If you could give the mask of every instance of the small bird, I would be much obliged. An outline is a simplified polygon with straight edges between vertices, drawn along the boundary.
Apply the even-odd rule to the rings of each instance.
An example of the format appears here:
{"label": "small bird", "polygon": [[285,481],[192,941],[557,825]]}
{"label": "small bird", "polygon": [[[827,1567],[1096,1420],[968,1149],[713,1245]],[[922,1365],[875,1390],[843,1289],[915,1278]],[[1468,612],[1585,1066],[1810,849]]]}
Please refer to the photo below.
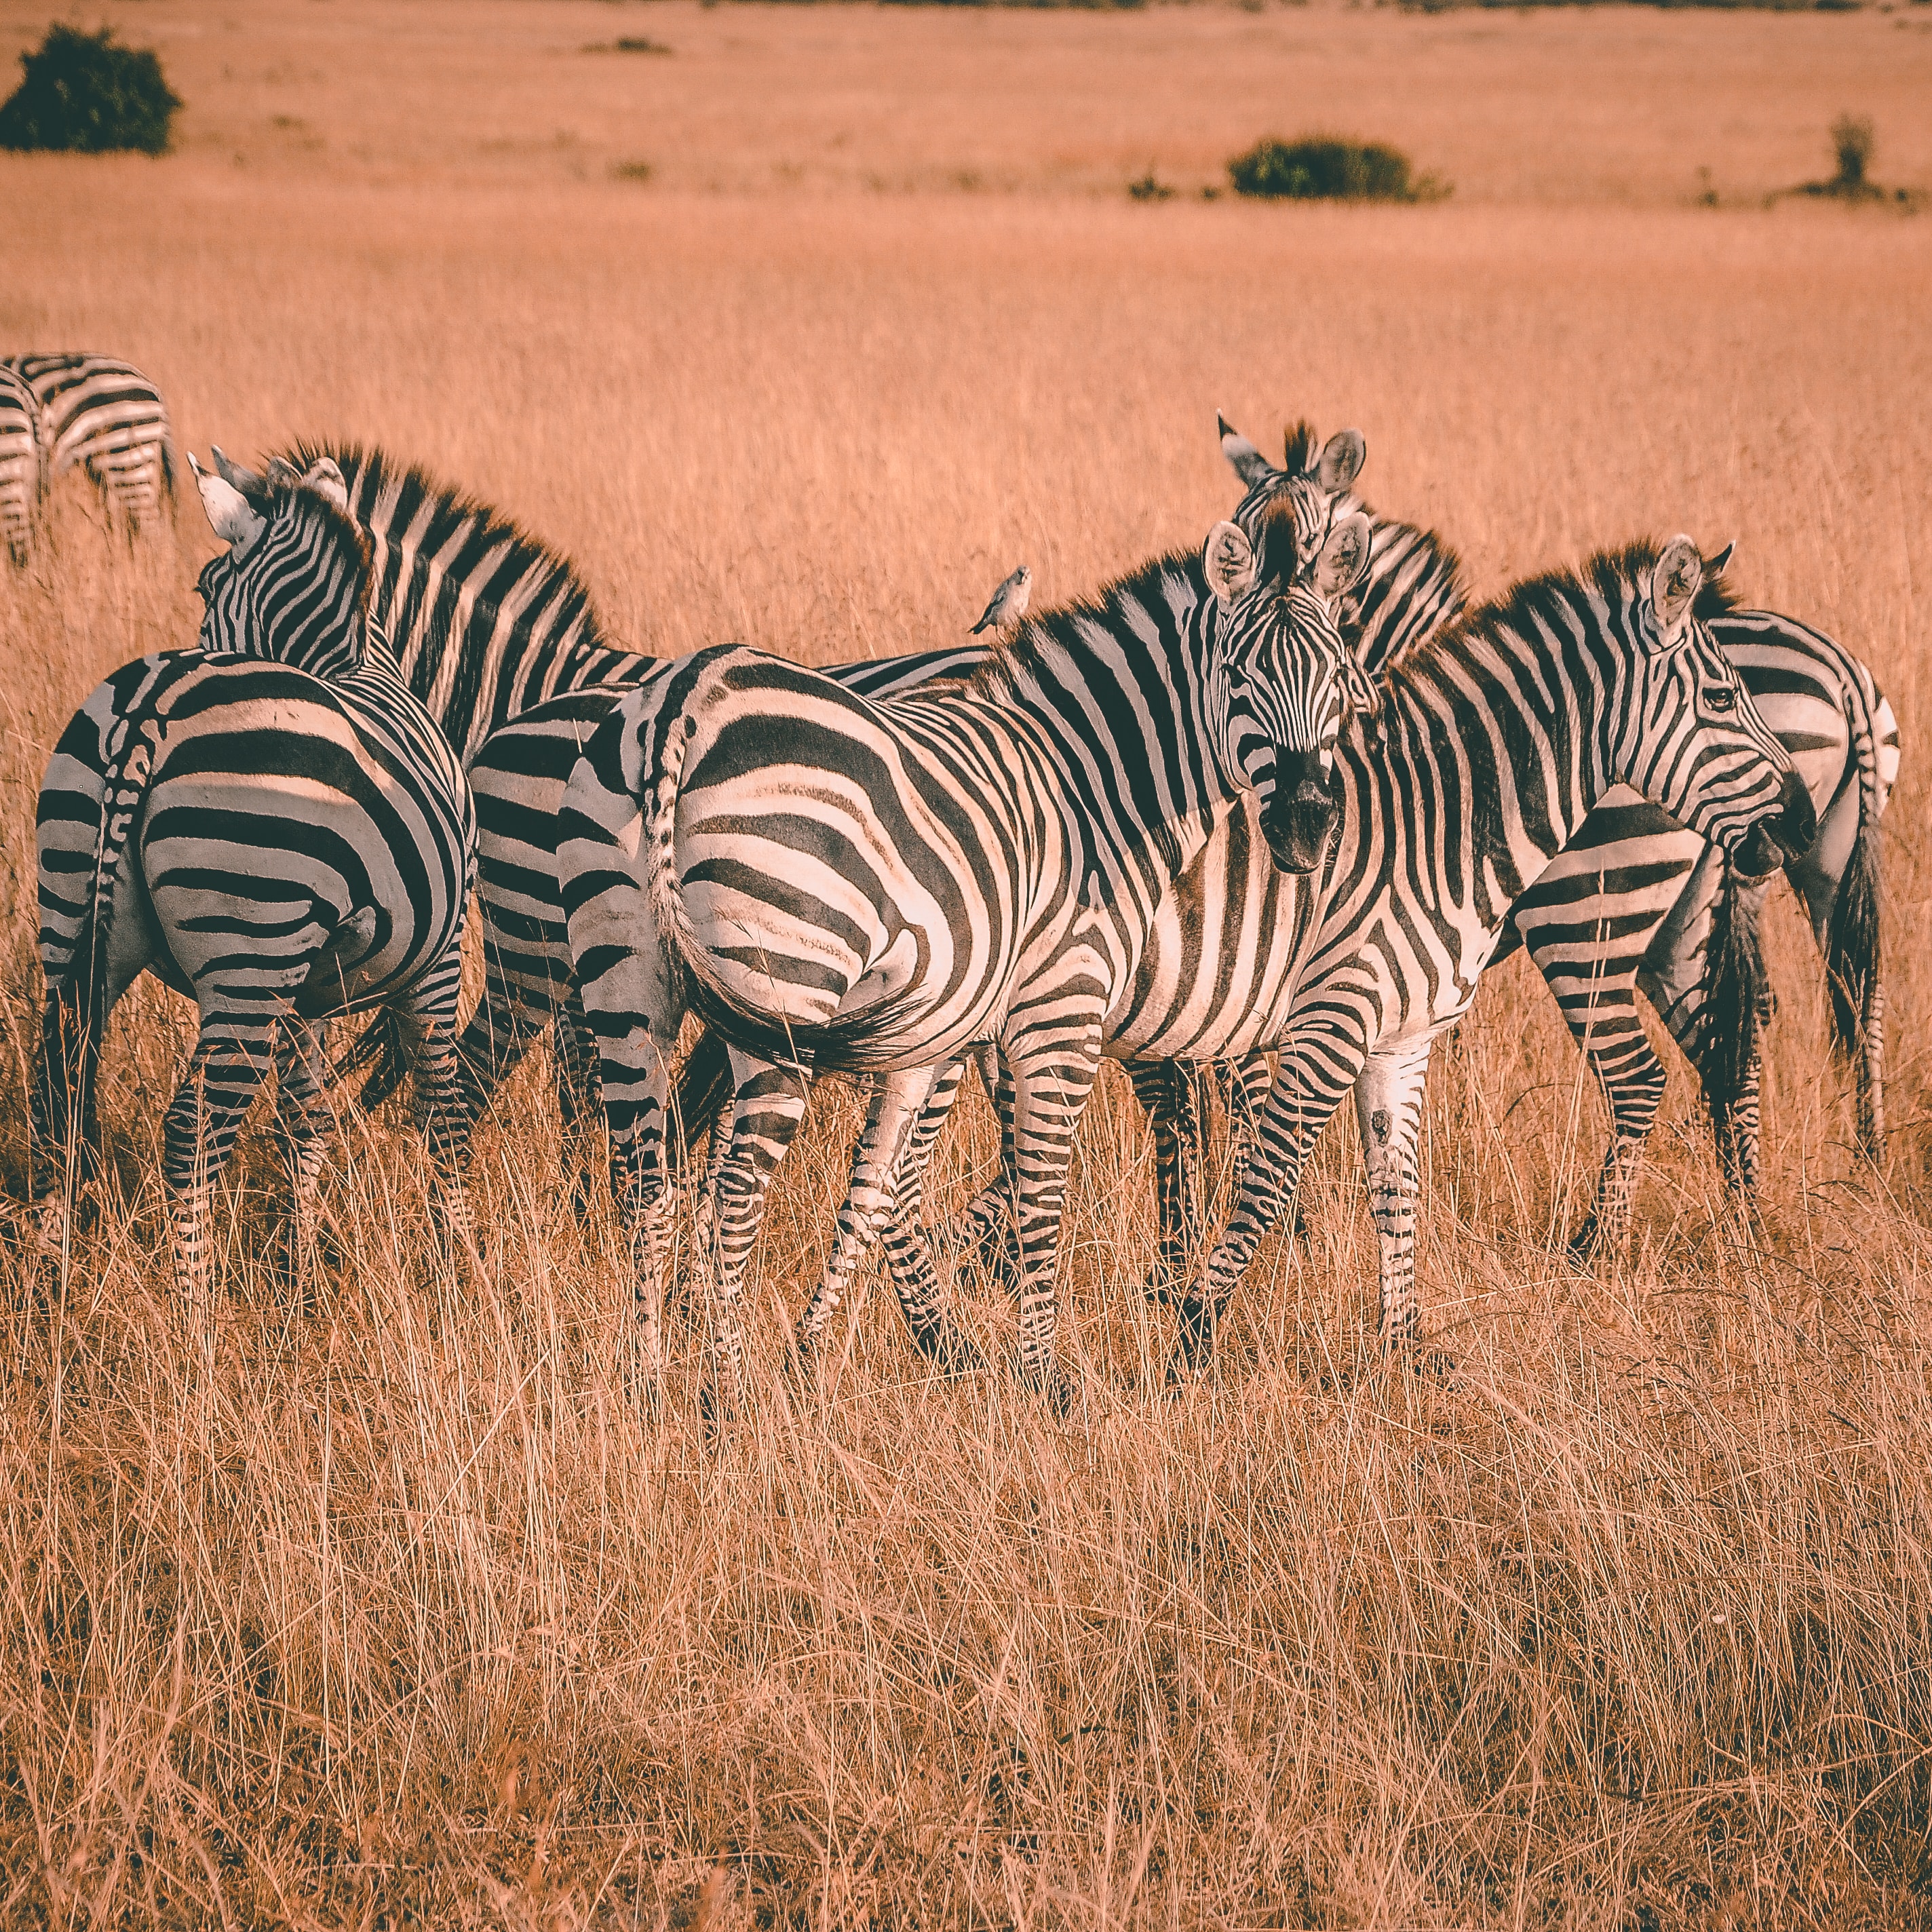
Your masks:
{"label": "small bird", "polygon": [[1023,563],[999,585],[978,622],[973,627],[970,634],[976,635],[989,628],[998,628],[1018,622],[1028,609],[1031,580],[1030,568]]}

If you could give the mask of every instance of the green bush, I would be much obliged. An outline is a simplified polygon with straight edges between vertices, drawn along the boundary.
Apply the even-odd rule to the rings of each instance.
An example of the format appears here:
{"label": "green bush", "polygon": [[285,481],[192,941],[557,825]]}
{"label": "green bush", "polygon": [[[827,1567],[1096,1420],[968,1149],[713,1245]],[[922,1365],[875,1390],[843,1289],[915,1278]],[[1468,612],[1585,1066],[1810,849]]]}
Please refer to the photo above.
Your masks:
{"label": "green bush", "polygon": [[0,148],[16,151],[38,150],[90,152],[132,150],[158,155],[169,147],[172,117],[182,103],[168,87],[155,52],[118,46],[108,28],[92,35],[57,23],[50,26],[40,48],[20,56],[25,79],[0,109]]}
{"label": "green bush", "polygon": [[1409,159],[1399,151],[1384,145],[1317,136],[1288,142],[1266,139],[1229,163],[1228,170],[1235,191],[1244,196],[1268,199],[1376,200],[1405,202],[1438,198],[1449,190],[1432,176],[1412,177]]}

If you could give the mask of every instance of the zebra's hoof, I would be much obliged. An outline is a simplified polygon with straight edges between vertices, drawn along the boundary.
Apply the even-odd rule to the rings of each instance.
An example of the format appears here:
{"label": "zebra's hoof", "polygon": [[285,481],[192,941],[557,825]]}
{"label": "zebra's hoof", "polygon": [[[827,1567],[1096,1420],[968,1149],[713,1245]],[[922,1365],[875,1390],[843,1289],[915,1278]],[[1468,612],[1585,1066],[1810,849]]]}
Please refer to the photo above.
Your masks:
{"label": "zebra's hoof", "polygon": [[1064,1419],[1070,1414],[1072,1406],[1072,1393],[1068,1382],[1057,1365],[1043,1369],[1039,1366],[1022,1366],[1018,1378],[1022,1385],[1041,1395],[1057,1418]]}
{"label": "zebra's hoof", "polygon": [[1597,1258],[1600,1244],[1600,1229],[1594,1215],[1586,1218],[1567,1244],[1565,1252],[1569,1262],[1581,1269],[1588,1268]]}
{"label": "zebra's hoof", "polygon": [[915,1342],[938,1374],[950,1380],[984,1372],[986,1359],[970,1338],[950,1322],[941,1322],[924,1331],[915,1333]]}

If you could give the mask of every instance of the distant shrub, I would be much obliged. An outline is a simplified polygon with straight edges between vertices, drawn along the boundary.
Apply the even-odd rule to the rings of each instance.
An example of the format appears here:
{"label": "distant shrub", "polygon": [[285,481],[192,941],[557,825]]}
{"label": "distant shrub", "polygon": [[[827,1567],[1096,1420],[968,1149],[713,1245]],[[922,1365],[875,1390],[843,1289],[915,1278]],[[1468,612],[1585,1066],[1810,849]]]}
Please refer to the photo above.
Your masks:
{"label": "distant shrub", "polygon": [[1289,142],[1265,139],[1229,163],[1228,171],[1235,192],[1246,196],[1268,199],[1370,200],[1405,202],[1441,198],[1450,189],[1432,176],[1413,177],[1408,158],[1387,145],[1316,136]]}
{"label": "distant shrub", "polygon": [[591,54],[617,53],[660,56],[670,56],[674,50],[670,45],[644,37],[620,37],[614,42],[586,44],[582,51]]}
{"label": "distant shrub", "polygon": [[1160,180],[1150,170],[1146,175],[1129,183],[1127,190],[1131,198],[1138,202],[1158,202],[1172,198],[1176,190]]}
{"label": "distant shrub", "polygon": [[652,176],[652,166],[646,160],[634,160],[614,162],[608,172],[613,178],[640,183],[648,182]]}
{"label": "distant shrub", "polygon": [[1840,193],[1855,196],[1864,194],[1868,188],[1868,170],[1875,145],[1875,127],[1870,117],[1842,114],[1833,124],[1829,134],[1838,165],[1838,172],[1831,185]]}
{"label": "distant shrub", "polygon": [[0,107],[0,148],[16,151],[44,150],[85,152],[133,151],[159,155],[169,148],[172,117],[182,103],[167,86],[155,52],[117,46],[108,28],[92,35],[58,23],[50,26],[40,47],[20,56],[25,76],[20,87]]}

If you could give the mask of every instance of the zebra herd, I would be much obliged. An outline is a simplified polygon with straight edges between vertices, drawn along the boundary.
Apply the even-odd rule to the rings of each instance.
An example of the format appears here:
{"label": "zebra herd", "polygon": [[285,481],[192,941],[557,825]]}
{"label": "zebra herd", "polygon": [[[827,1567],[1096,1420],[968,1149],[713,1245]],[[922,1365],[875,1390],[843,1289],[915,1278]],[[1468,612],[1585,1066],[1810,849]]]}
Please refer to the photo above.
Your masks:
{"label": "zebra herd", "polygon": [[[566,1127],[605,1129],[611,1194],[627,1238],[640,1386],[655,1400],[679,1203],[688,1170],[714,1416],[742,1397],[738,1295],[768,1190],[821,1072],[863,1077],[872,1096],[830,1254],[794,1334],[806,1364],[868,1250],[879,1247],[916,1346],[945,1373],[982,1366],[956,1318],[922,1212],[926,1168],[970,1059],[990,1083],[1003,1129],[1000,1175],[943,1234],[1016,1293],[1022,1378],[1066,1404],[1054,1334],[1059,1231],[1075,1138],[1103,1058],[1122,1061],[1154,1129],[1162,1246],[1151,1291],[1178,1309],[1173,1378],[1202,1372],[1230,1295],[1344,1095],[1355,1094],[1389,1347],[1414,1349],[1418,1137],[1430,1045],[1466,1012],[1484,967],[1521,945],[1547,980],[1610,1104],[1612,1138],[1578,1253],[1618,1256],[1664,1075],[1636,1012],[1641,992],[1700,1069],[1730,1184],[1756,1184],[1760,1036],[1772,1005],[1756,940],[1758,908],[1780,868],[1800,893],[1826,961],[1835,1046],[1856,1073],[1860,1145],[1882,1149],[1877,822],[1898,769],[1895,723],[1862,664],[1795,620],[1736,608],[1724,567],[1687,537],[1607,550],[1472,607],[1454,554],[1432,534],[1376,515],[1355,493],[1364,440],[1291,430],[1279,465],[1222,424],[1222,447],[1246,493],[1198,550],[1154,559],[1075,604],[993,626],[996,640],[815,670],[739,644],[662,662],[613,646],[570,565],[493,512],[372,448],[299,446],[256,472],[215,453],[198,487],[223,550],[204,572],[197,645],[125,666],[87,699],[58,742],[40,796],[38,841],[46,1006],[32,1120],[42,1254],[58,1256],[92,1156],[94,1072],[107,1013],[146,969],[196,1000],[200,1032],[166,1122],[177,1273],[207,1334],[208,1189],[272,1065],[297,1258],[310,1247],[335,1082],[367,1067],[366,1106],[411,1078],[434,1157],[437,1227],[459,1270],[478,1267],[464,1186],[472,1126],[530,1046],[550,1027]],[[1202,1078],[1219,1070],[1253,1115],[1230,1222],[1202,1257]],[[482,920],[484,991],[458,1035],[460,939],[472,883]],[[364,1011],[378,1018],[332,1068],[331,1022]]]}

